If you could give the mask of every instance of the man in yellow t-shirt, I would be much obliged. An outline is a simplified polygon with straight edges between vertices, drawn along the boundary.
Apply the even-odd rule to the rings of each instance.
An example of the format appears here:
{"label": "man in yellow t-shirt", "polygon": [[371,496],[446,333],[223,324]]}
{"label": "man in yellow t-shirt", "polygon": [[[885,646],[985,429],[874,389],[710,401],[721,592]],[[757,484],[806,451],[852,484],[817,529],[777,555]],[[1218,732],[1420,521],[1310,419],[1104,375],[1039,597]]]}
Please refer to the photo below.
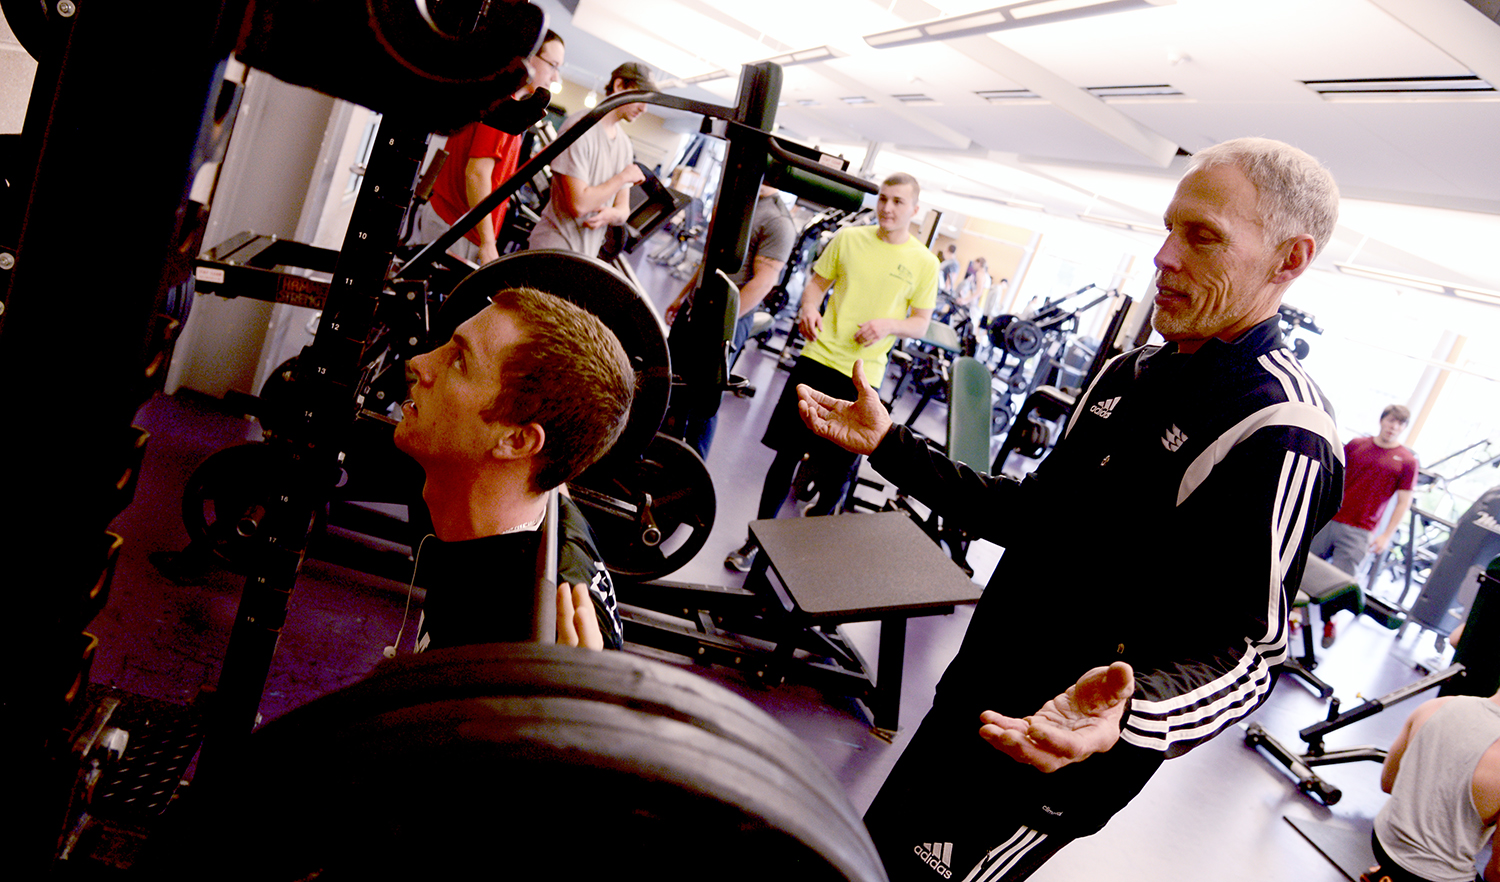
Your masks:
{"label": "man in yellow t-shirt", "polygon": [[[911,235],[911,223],[918,209],[919,185],[910,175],[898,173],[884,180],[878,193],[876,226],[846,227],[831,240],[814,266],[812,276],[803,289],[798,319],[800,332],[809,341],[792,370],[768,424],[762,443],[778,452],[765,478],[757,519],[775,518],[786,497],[797,465],[805,453],[820,495],[807,514],[828,514],[835,510],[858,457],[808,431],[798,414],[796,388],[800,383],[827,394],[847,396],[854,362],[863,359],[865,376],[879,378],[884,375],[887,357],[897,337],[918,337],[926,332],[936,299],[938,268],[937,258]],[[745,544],[726,558],[727,568],[747,572],[758,548],[748,537]],[[823,296],[832,289],[827,311],[821,311]]]}

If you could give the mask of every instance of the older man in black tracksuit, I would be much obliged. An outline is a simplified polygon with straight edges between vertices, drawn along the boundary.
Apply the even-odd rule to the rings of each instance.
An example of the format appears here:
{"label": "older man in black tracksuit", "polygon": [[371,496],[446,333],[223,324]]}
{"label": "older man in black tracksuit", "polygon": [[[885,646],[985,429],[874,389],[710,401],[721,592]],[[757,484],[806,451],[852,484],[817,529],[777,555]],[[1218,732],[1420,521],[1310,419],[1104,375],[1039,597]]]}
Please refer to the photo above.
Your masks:
{"label": "older man in black tracksuit", "polygon": [[957,656],[940,681],[932,708],[865,816],[893,879],[1022,880],[1072,839],[1095,832],[1139,791],[1164,759],[1182,754],[1244,717],[1265,700],[1287,649],[1287,611],[1312,535],[1339,508],[1343,460],[1330,405],[1282,343],[1276,314],[1283,293],[1329,239],[1337,218],[1337,188],[1316,160],[1280,142],[1241,138],[1196,154],[1165,215],[1168,237],[1157,257],[1154,326],[1168,342],[1124,354],[1110,362],[1081,397],[1055,450],[1025,482],[983,476],[935,454],[887,415],[856,367],[857,402],[842,402],[809,390],[803,394],[802,415],[818,433],[870,457],[871,466],[951,520],[1006,547]]}

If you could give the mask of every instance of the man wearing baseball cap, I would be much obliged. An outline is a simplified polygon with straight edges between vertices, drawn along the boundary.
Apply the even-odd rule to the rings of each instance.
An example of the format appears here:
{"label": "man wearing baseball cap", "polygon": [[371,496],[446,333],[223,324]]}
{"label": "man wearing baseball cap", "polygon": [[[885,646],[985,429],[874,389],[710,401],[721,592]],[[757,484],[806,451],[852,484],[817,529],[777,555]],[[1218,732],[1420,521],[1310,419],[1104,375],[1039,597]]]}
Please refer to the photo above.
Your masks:
{"label": "man wearing baseball cap", "polygon": [[[550,163],[553,174],[550,198],[529,239],[529,249],[562,249],[597,257],[608,225],[624,224],[630,212],[629,187],[644,180],[644,174],[634,162],[633,145],[618,123],[634,121],[645,110],[646,104],[637,102],[616,107]],[[607,95],[627,90],[657,91],[648,67],[629,61],[612,71]],[[582,112],[570,116],[564,125],[564,131],[586,113]]]}

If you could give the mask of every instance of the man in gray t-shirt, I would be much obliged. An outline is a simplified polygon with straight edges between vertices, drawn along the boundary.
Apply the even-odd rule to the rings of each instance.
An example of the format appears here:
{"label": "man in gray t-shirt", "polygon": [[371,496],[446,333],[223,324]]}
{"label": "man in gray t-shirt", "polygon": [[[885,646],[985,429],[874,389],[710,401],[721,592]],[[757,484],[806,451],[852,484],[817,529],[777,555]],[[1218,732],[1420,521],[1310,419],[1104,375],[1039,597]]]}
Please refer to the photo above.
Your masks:
{"label": "man in gray t-shirt", "polygon": [[[633,121],[645,110],[646,104],[640,102],[620,106],[605,116],[551,162],[552,178],[550,198],[529,238],[528,249],[562,249],[597,257],[607,226],[625,224],[630,212],[629,187],[644,180],[644,174],[634,162],[633,146],[619,123]],[[647,67],[630,61],[613,71],[607,95],[629,89],[657,90]],[[569,117],[564,126],[564,132],[582,116],[582,112]]]}
{"label": "man in gray t-shirt", "polygon": [[[789,211],[776,189],[763,184],[759,189],[746,256],[740,270],[729,278],[740,292],[739,311],[727,363],[732,367],[749,336],[755,313],[761,303],[779,282],[798,236]],[[679,394],[668,417],[669,423],[680,426],[680,436],[706,460],[715,429],[719,390],[713,391],[685,406]],[[701,281],[701,266],[698,273],[679,293],[665,311],[665,320],[671,326]]]}

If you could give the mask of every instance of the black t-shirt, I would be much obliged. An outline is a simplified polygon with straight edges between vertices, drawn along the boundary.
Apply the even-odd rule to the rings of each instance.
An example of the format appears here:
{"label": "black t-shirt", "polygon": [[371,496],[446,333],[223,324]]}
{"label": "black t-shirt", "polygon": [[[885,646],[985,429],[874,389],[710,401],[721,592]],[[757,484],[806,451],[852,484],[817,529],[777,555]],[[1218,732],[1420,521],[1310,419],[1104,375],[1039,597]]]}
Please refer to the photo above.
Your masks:
{"label": "black t-shirt", "polygon": [[[542,534],[540,530],[510,533],[453,543],[429,539],[418,566],[417,583],[427,590],[417,641],[417,651],[462,645],[530,640],[529,627],[534,600],[536,562]],[[624,644],[613,584],[596,547],[592,531],[580,511],[567,498],[559,498],[559,581],[588,585],[606,648],[619,649]]]}

